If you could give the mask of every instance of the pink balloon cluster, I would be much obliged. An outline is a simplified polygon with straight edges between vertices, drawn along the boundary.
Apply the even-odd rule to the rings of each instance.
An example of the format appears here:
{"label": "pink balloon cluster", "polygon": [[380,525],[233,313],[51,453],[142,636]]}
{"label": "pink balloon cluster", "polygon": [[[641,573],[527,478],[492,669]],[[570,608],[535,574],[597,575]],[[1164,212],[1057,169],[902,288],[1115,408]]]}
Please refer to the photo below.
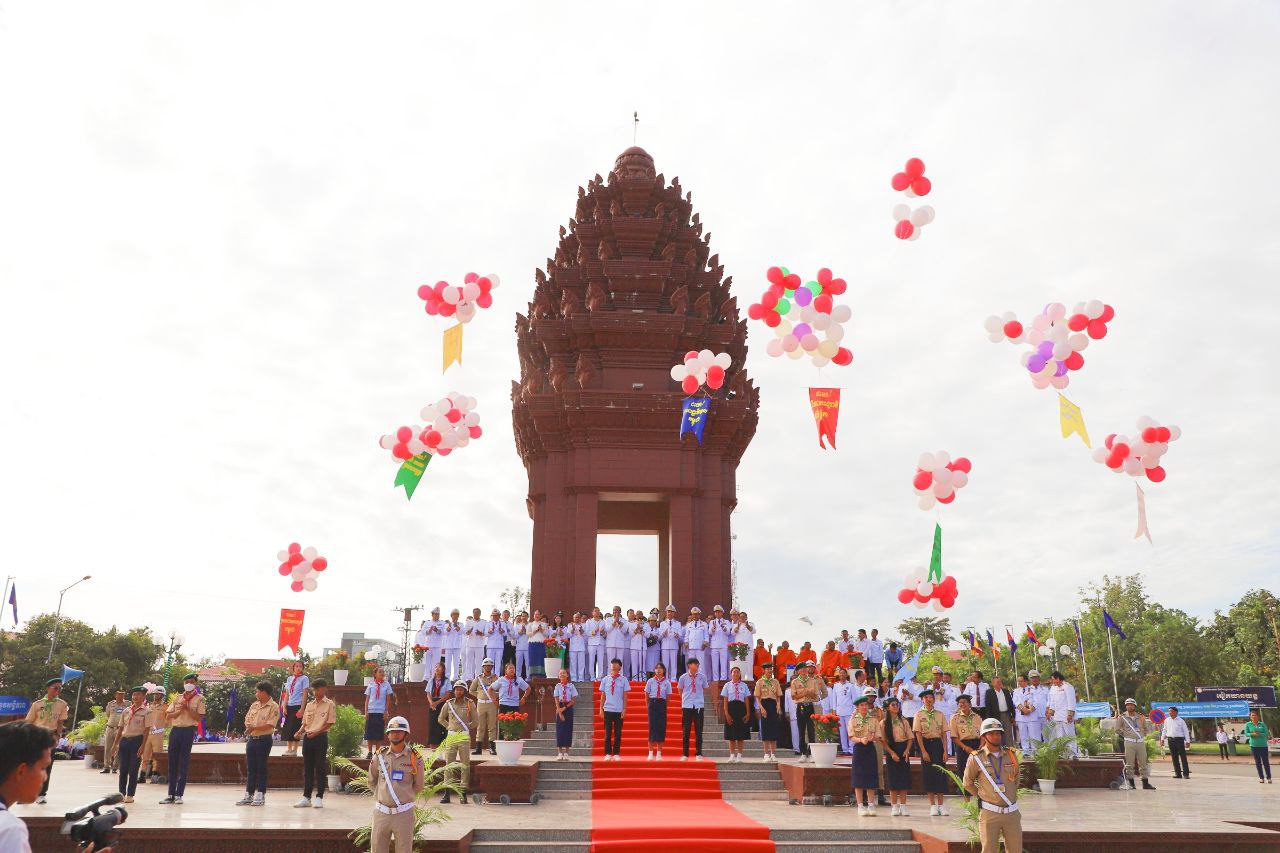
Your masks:
{"label": "pink balloon cluster", "polygon": [[691,351],[687,352],[682,363],[672,366],[670,373],[672,379],[680,383],[684,394],[694,394],[704,383],[710,390],[717,390],[724,384],[725,372],[732,364],[732,357],[727,353],[715,354],[705,349],[700,351]]}
{"label": "pink balloon cluster", "polygon": [[765,346],[769,357],[809,358],[814,366],[823,367],[830,363],[847,367],[853,360],[852,350],[840,344],[845,334],[844,324],[851,320],[852,312],[848,305],[834,305],[834,297],[846,292],[847,284],[826,267],[819,270],[815,280],[804,283],[799,275],[791,272],[784,267],[770,267],[766,273],[770,284],[758,303],[751,304],[747,311],[749,319],[761,321],[774,330],[775,338]]}
{"label": "pink balloon cluster", "polygon": [[291,543],[286,550],[278,551],[277,558],[281,561],[278,570],[279,575],[291,577],[291,588],[294,592],[313,591],[317,589],[317,575],[328,567],[327,559],[318,555],[317,548],[311,547],[304,548],[298,543]]}
{"label": "pink balloon cluster", "polygon": [[475,410],[477,403],[476,399],[456,392],[452,392],[445,397],[423,408],[420,414],[426,425],[401,426],[394,435],[383,435],[379,442],[381,447],[390,451],[395,459],[406,460],[423,453],[446,456],[454,450],[467,446],[470,440],[481,438],[480,416]]}
{"label": "pink balloon cluster", "polygon": [[944,575],[941,581],[935,583],[927,580],[923,572],[915,571],[904,577],[904,586],[898,591],[898,601],[903,604],[912,604],[918,609],[923,609],[931,605],[936,612],[942,612],[954,606],[958,593],[957,583],[954,576]]}
{"label": "pink balloon cluster", "polygon": [[918,497],[918,504],[921,510],[931,509],[936,503],[949,504],[953,502],[958,491],[966,485],[972,467],[969,459],[961,457],[952,460],[947,452],[939,451],[935,453],[924,452],[919,458],[916,472],[913,478],[913,487]]}
{"label": "pink balloon cluster", "polygon": [[[895,222],[894,234],[900,240],[915,240],[919,238],[923,228],[934,220],[935,212],[931,206],[925,205],[913,211],[908,204],[898,204],[892,209]],[[907,198],[915,198],[927,195],[931,190],[931,181],[924,175],[925,165],[920,158],[911,158],[906,163],[903,171],[896,173],[891,180],[891,185],[895,191],[903,192]]]}
{"label": "pink balloon cluster", "polygon": [[1013,344],[1026,343],[1029,348],[1021,357],[1022,363],[1029,373],[1033,386],[1040,390],[1051,386],[1060,391],[1069,385],[1069,372],[1081,369],[1085,363],[1082,353],[1091,340],[1102,339],[1107,333],[1107,323],[1116,315],[1113,308],[1099,300],[1078,303],[1069,314],[1063,303],[1050,303],[1033,318],[1029,328],[1024,327],[1013,312],[989,316],[984,324],[990,340],[996,343],[1006,340]]}
{"label": "pink balloon cluster", "polygon": [[425,303],[425,310],[428,315],[455,316],[458,322],[464,324],[469,323],[475,316],[477,309],[488,309],[492,304],[492,290],[497,288],[500,282],[498,276],[494,274],[482,276],[469,271],[464,278],[464,285],[454,286],[445,281],[440,281],[433,285],[421,285],[418,289],[418,295]]}
{"label": "pink balloon cluster", "polygon": [[1166,477],[1166,472],[1160,463],[1163,455],[1168,451],[1169,442],[1177,440],[1182,433],[1176,425],[1162,426],[1150,416],[1143,416],[1137,420],[1137,437],[1113,434],[1106,436],[1105,446],[1094,449],[1092,456],[1095,461],[1106,465],[1115,473],[1123,472],[1133,477],[1145,476],[1152,482],[1162,482]]}

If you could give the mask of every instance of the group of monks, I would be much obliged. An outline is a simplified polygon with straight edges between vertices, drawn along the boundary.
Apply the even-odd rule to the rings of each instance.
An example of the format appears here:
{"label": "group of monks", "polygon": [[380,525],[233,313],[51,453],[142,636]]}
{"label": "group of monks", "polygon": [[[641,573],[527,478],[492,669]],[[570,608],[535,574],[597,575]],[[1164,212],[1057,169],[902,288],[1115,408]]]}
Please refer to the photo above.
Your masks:
{"label": "group of monks", "polygon": [[753,676],[758,679],[762,676],[762,664],[770,661],[774,662],[776,676],[781,680],[786,680],[788,668],[811,661],[816,663],[820,675],[828,679],[834,679],[837,668],[849,669],[862,667],[862,653],[854,649],[840,650],[835,642],[830,642],[820,657],[807,640],[798,651],[791,649],[787,640],[781,643],[775,654],[772,645],[766,647],[763,640],[758,640],[753,653]]}

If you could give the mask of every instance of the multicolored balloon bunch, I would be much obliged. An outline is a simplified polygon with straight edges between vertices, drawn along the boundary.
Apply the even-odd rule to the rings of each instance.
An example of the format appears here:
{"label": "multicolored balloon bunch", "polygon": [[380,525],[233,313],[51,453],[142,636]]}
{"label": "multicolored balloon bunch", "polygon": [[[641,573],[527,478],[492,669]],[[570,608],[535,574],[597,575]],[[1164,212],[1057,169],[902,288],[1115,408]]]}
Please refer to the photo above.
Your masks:
{"label": "multicolored balloon bunch", "polygon": [[[899,203],[893,209],[893,216],[895,223],[894,235],[901,240],[915,240],[920,237],[923,227],[933,222],[935,215],[934,209],[929,205],[925,205],[913,211],[909,205]],[[895,174],[890,183],[895,191],[903,192],[908,198],[915,198],[927,195],[931,190],[931,181],[924,176],[925,165],[920,158],[911,158],[906,163],[903,171]]]}
{"label": "multicolored balloon bunch", "polygon": [[912,604],[919,609],[924,609],[931,604],[935,611],[942,612],[954,606],[958,593],[957,582],[953,576],[945,575],[940,582],[930,582],[920,570],[907,574],[904,579],[903,586],[898,593],[898,601],[903,604]]}
{"label": "multicolored balloon bunch", "polygon": [[278,575],[291,577],[291,588],[294,592],[315,591],[318,585],[317,580],[319,573],[324,571],[328,566],[326,558],[319,556],[316,548],[312,547],[303,548],[299,543],[291,543],[286,550],[278,552],[277,556],[280,561]]}
{"label": "multicolored balloon bunch", "polygon": [[1103,463],[1115,473],[1123,472],[1133,477],[1146,476],[1150,481],[1158,483],[1166,479],[1166,471],[1160,464],[1162,456],[1167,452],[1170,442],[1178,439],[1182,433],[1176,425],[1162,426],[1150,416],[1143,416],[1137,420],[1137,438],[1114,434],[1108,435],[1105,441],[1105,446],[1094,449],[1092,456],[1095,462]]}
{"label": "multicolored balloon bunch", "polygon": [[717,390],[723,386],[727,370],[732,364],[732,357],[727,353],[714,354],[709,350],[687,352],[683,362],[672,367],[670,373],[672,379],[680,383],[684,394],[694,394],[704,383],[710,390]]}
{"label": "multicolored balloon bunch", "polygon": [[498,276],[494,274],[482,276],[470,271],[464,278],[464,284],[460,286],[449,285],[447,281],[440,281],[433,285],[421,285],[418,289],[418,295],[425,303],[425,310],[428,315],[454,316],[459,323],[465,324],[470,322],[475,316],[477,309],[488,309],[492,304],[492,290],[496,289],[500,283]]}
{"label": "multicolored balloon bunch", "polygon": [[795,360],[809,355],[814,366],[822,367],[830,363],[842,366],[851,364],[853,357],[851,350],[840,345],[845,333],[843,325],[851,319],[852,311],[847,305],[834,305],[833,297],[843,294],[848,287],[844,279],[834,278],[829,268],[820,269],[815,280],[803,284],[801,278],[784,267],[769,267],[767,275],[770,284],[758,303],[750,304],[747,312],[749,318],[761,321],[774,330],[776,337],[766,345],[766,352],[772,357],[787,356]]}
{"label": "multicolored balloon bunch", "polygon": [[1069,385],[1069,372],[1081,369],[1085,363],[1082,353],[1091,339],[1097,340],[1107,336],[1107,323],[1116,315],[1113,308],[1099,300],[1078,303],[1069,315],[1063,303],[1051,303],[1033,318],[1029,329],[1024,327],[1013,312],[989,316],[984,324],[990,340],[996,343],[1006,340],[1014,344],[1025,343],[1032,349],[1022,354],[1022,364],[1029,372],[1033,385],[1040,390],[1051,386],[1060,391]]}
{"label": "multicolored balloon bunch", "polygon": [[936,503],[949,504],[953,502],[957,492],[967,484],[972,467],[970,460],[964,457],[958,457],[953,461],[947,452],[939,451],[935,453],[924,452],[919,458],[916,472],[913,478],[913,487],[919,499],[918,504],[921,510],[930,510]]}
{"label": "multicolored balloon bunch", "polygon": [[481,438],[480,416],[475,410],[477,403],[476,399],[452,391],[448,396],[424,407],[420,413],[427,426],[401,426],[394,435],[383,435],[379,442],[381,447],[390,451],[394,458],[403,461],[424,453],[431,455],[448,456],[453,450],[465,447],[471,440]]}

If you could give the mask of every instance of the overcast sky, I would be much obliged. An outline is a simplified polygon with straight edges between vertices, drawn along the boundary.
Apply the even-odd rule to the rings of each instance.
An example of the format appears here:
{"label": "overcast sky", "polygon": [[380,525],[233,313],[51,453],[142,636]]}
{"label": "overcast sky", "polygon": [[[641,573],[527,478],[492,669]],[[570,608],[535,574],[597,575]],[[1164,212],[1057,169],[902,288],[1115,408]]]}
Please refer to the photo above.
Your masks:
{"label": "overcast sky", "polygon": [[[953,624],[984,626],[1071,615],[1078,587],[1105,574],[1143,573],[1156,600],[1204,616],[1276,577],[1279,503],[1270,448],[1280,410],[1272,350],[1277,309],[1280,8],[1270,3],[839,3],[453,4],[54,4],[10,1],[0,6],[0,428],[0,556],[18,584],[21,616],[55,609],[59,589],[86,572],[94,578],[67,595],[64,613],[100,626],[180,627],[193,654],[273,655],[279,607],[305,607],[304,645],[317,652],[347,630],[391,637],[397,605],[490,606],[504,586],[529,583],[531,527],[525,508],[526,476],[512,442],[508,384],[519,374],[512,326],[583,185],[632,143],[631,112],[640,111],[639,143],[690,191],[742,306],[758,299],[771,263],[810,275],[825,264],[850,282],[852,367],[823,369],[764,354],[770,331],[752,323],[748,369],[762,390],[759,429],[739,468],[734,532],[740,597],[769,641],[831,638],[841,627],[890,626],[919,613],[894,598],[905,572],[926,567],[935,513],[919,511],[909,484],[920,452],[941,449],[973,459],[971,482],[944,512],[944,566],[960,584]],[[987,342],[985,316],[1093,298],[1115,305],[1116,318],[1066,392],[1083,409],[1094,444],[1146,414],[1184,430],[1165,458],[1168,480],[1145,489],[1154,546],[1137,540],[1133,482],[1094,463],[1080,440],[1059,437],[1056,395],[1032,389],[1014,347]],[[391,487],[396,468],[376,440],[451,389],[478,397],[485,437],[430,468],[412,503]],[[474,270],[503,276],[493,307],[467,326],[463,366],[440,375],[442,319],[424,315],[416,286]],[[655,605],[656,543],[649,537],[601,537],[600,603]],[[889,179],[911,155],[926,160],[938,219],[915,243],[893,239]],[[316,546],[332,562],[315,593],[291,594],[274,557],[290,540]],[[813,384],[843,387],[838,451],[819,450],[805,390]]]}

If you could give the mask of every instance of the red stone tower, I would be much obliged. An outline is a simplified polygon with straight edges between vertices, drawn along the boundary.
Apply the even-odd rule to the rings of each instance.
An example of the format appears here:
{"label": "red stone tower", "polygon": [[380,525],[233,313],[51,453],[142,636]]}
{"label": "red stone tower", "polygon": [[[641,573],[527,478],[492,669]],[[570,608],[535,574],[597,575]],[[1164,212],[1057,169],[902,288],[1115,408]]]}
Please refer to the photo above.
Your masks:
{"label": "red stone tower", "polygon": [[[598,175],[579,191],[576,210],[544,272],[537,269],[534,299],[516,321],[521,376],[512,387],[514,439],[529,476],[528,511],[533,521],[532,604],[545,612],[581,610],[595,605],[597,533],[655,533],[659,540],[656,595],[657,606],[731,606],[730,515],[736,503],[736,468],[756,429],[759,392],[745,375],[746,328],[717,256],[709,254],[710,239],[675,177],[669,185],[644,150],[632,147],[621,154],[606,181]],[[668,373],[688,350],[728,351],[734,360],[724,387],[713,404],[701,447],[692,436],[678,440],[682,393]]]}

